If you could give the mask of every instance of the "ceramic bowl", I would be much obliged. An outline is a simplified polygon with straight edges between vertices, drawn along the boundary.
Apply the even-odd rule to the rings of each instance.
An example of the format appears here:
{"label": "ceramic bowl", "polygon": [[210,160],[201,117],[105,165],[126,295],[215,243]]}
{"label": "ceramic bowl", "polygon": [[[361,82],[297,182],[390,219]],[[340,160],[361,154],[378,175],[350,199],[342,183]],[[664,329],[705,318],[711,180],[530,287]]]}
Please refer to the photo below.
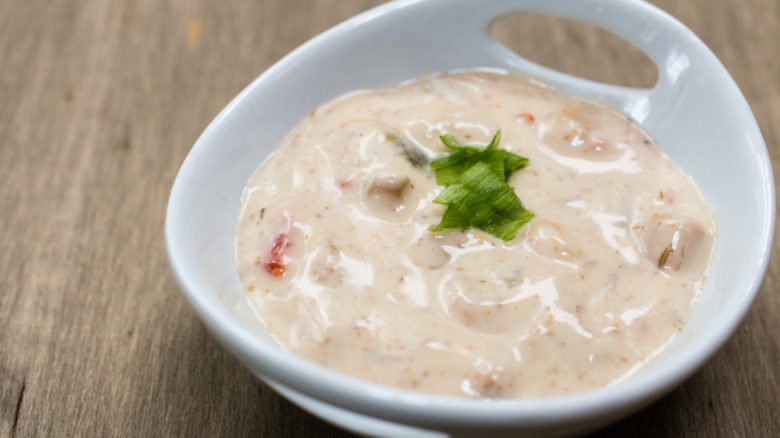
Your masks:
{"label": "ceramic bowl", "polygon": [[[581,434],[625,417],[663,396],[695,371],[728,339],[750,307],[767,266],[774,226],[774,192],[772,171],[760,130],[741,92],[719,61],[695,35],[672,17],[647,3],[622,0],[428,0],[391,2],[355,17],[314,38],[268,69],[228,104],[197,140],[175,180],[167,209],[166,240],[171,267],[187,300],[214,336],[251,371],[290,400],[319,417],[356,432],[373,435],[501,435],[545,436]],[[604,101],[624,111],[651,132],[671,157],[696,180],[715,212],[719,225],[719,237],[708,281],[686,327],[662,354],[629,379],[608,388],[575,395],[537,400],[477,400],[440,397],[375,385],[324,368],[284,352],[268,338],[249,307],[234,266],[233,240],[242,191],[250,176],[290,129],[315,107],[343,93],[359,89],[385,87],[431,73],[474,68],[501,69],[535,77],[560,90]],[[490,23],[507,14],[524,12],[542,13],[574,19],[602,27],[632,43],[650,57],[659,69],[659,80],[652,89],[637,89],[601,84],[556,72],[519,57],[491,38]]]}

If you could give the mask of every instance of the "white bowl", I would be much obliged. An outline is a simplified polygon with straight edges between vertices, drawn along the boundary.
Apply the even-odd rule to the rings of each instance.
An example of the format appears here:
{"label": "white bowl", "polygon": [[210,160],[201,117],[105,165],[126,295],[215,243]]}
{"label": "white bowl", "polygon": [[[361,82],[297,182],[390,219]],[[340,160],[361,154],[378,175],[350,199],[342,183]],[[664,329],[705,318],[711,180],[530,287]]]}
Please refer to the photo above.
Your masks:
{"label": "white bowl", "polygon": [[[166,240],[171,267],[187,299],[216,338],[262,380],[305,409],[345,428],[366,434],[395,436],[434,430],[456,435],[524,432],[528,436],[584,433],[625,417],[662,396],[690,375],[728,339],[751,305],[766,268],[771,245],[775,210],[772,172],[763,139],[745,99],[723,66],[696,36],[669,15],[645,3],[621,0],[566,1],[562,0],[413,0],[388,3],[344,22],[298,48],[258,77],[219,114],[198,140],[184,162],[173,187],[167,211]],[[538,400],[490,401],[439,397],[374,385],[324,368],[284,352],[268,338],[249,307],[234,267],[233,240],[242,189],[255,169],[298,121],[314,108],[340,94],[357,89],[384,87],[435,72],[482,67],[499,68],[539,78],[557,89],[605,101],[622,110],[649,130],[675,161],[695,178],[718,216],[719,236],[710,276],[689,322],[669,348],[634,376],[615,386],[582,394]],[[497,18],[513,12],[544,13],[579,20],[605,28],[637,46],[657,64],[660,79],[652,89],[634,89],[591,82],[547,69],[515,55],[491,38],[489,27]]]}

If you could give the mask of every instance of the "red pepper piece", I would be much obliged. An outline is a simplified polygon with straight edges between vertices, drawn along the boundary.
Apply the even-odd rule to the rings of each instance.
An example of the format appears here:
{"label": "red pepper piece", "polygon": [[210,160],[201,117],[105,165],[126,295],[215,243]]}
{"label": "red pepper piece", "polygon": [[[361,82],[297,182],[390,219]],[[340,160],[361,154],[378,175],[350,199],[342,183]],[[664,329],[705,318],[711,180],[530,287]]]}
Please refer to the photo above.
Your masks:
{"label": "red pepper piece", "polygon": [[286,273],[286,266],[284,263],[284,252],[289,245],[287,233],[280,233],[274,240],[273,246],[271,248],[267,260],[263,264],[263,268],[270,274],[275,277],[283,277]]}
{"label": "red pepper piece", "polygon": [[523,113],[516,116],[516,117],[523,120],[527,123],[532,125],[535,121],[535,119],[533,115],[529,113]]}

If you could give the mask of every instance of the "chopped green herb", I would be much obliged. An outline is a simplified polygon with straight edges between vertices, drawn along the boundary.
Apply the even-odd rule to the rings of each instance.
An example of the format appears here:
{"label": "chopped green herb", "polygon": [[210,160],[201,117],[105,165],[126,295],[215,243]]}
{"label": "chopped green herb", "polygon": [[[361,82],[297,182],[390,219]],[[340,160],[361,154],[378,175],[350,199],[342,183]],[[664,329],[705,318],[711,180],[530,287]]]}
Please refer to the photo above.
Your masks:
{"label": "chopped green herb", "polygon": [[487,162],[497,174],[504,174],[504,180],[508,179],[512,172],[523,168],[528,163],[528,159],[507,151],[497,149],[501,136],[499,130],[485,149],[475,146],[461,145],[452,135],[442,135],[440,138],[447,147],[455,151],[454,153],[433,161],[430,166],[436,173],[437,183],[441,185],[447,185],[451,184],[468,169],[478,162]]}
{"label": "chopped green herb", "polygon": [[448,206],[439,224],[431,227],[430,231],[437,232],[449,229],[475,227],[506,241],[512,240],[522,226],[533,218],[534,214],[523,207],[513,188],[506,183],[511,174],[527,165],[528,159],[507,151],[497,149],[500,139],[500,129],[486,148],[460,144],[452,135],[444,135],[440,137],[443,143],[455,152],[432,162],[430,168],[436,172],[437,183],[446,187],[433,202]]}

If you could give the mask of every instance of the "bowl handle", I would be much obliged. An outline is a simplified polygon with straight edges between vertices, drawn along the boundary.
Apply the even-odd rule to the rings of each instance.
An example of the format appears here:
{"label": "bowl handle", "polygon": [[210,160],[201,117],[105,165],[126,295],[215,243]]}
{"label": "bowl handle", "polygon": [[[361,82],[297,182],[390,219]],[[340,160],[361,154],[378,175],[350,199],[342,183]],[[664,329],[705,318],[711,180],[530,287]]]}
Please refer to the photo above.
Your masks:
{"label": "bowl handle", "polygon": [[[541,79],[564,91],[587,95],[622,108],[641,123],[647,114],[648,100],[664,99],[677,92],[679,79],[691,73],[694,65],[699,72],[724,70],[721,64],[699,38],[673,17],[654,6],[638,0],[493,0],[476,2],[468,0],[446,0],[448,10],[453,11],[438,24],[451,28],[477,31],[477,37],[488,44],[496,58],[504,59],[507,67]],[[657,65],[659,79],[652,89],[629,88],[592,81],[570,75],[539,65],[516,54],[494,39],[490,33],[490,27],[496,20],[515,13],[538,13],[568,18],[598,26],[624,39],[646,54]]]}

